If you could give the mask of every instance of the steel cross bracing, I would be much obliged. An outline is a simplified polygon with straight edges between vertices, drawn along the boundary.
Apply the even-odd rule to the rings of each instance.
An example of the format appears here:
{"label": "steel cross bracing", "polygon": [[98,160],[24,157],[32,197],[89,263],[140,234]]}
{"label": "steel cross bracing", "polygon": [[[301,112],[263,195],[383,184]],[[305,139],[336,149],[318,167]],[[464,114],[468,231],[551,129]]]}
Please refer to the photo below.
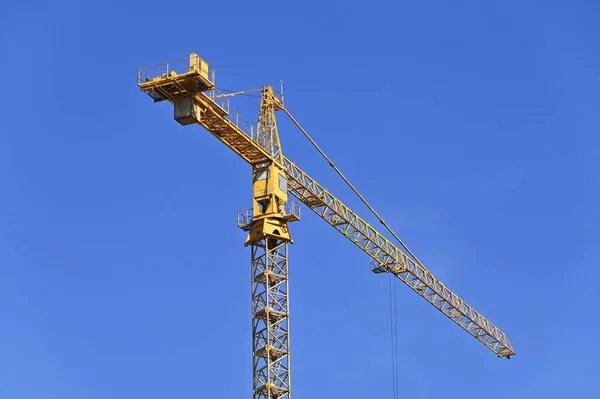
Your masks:
{"label": "steel cross bracing", "polygon": [[271,238],[263,238],[251,244],[252,264],[252,292],[253,366],[254,373],[253,388],[255,399],[287,399],[291,397],[290,392],[289,332],[288,293],[288,242]]}
{"label": "steel cross bracing", "polygon": [[[228,106],[219,105],[214,99],[218,94],[217,89],[205,92],[190,92],[189,95],[194,97],[195,101],[202,110],[202,116],[197,122],[250,164],[270,161],[274,162],[283,169],[289,180],[289,189],[291,193],[370,256],[374,263],[372,270],[376,272],[391,272],[412,289],[500,357],[509,357],[516,354],[504,333],[447,288],[425,268],[415,262],[336,198],[285,157],[280,161],[273,159],[272,155],[256,141],[255,130],[250,123]],[[154,98],[156,93],[139,83],[141,88]],[[159,100],[173,101],[173,97],[165,96]],[[163,80],[165,85],[170,84],[170,77]]]}
{"label": "steel cross bracing", "polygon": [[274,111],[280,109],[281,109],[281,104],[273,91],[272,87],[268,86],[263,89],[263,95],[262,95],[256,139],[260,146],[266,150],[276,160],[280,161],[282,156],[281,150],[281,146],[276,124]]}

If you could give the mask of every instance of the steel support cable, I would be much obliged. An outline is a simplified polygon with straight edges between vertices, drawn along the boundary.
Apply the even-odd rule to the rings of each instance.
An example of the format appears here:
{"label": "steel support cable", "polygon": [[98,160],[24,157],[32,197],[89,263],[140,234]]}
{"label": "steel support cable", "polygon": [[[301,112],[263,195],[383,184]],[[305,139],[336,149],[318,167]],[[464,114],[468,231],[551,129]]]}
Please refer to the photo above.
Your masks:
{"label": "steel support cable", "polygon": [[379,221],[388,231],[402,246],[421,267],[425,268],[421,262],[396,234],[367,201],[350,182],[342,173],[326,154],[325,154],[310,136],[302,127],[285,107],[281,106],[283,110],[305,136],[326,160],[329,164],[346,183],[361,200]]}
{"label": "steel support cable", "polygon": [[260,89],[256,89],[240,91],[235,91],[227,89],[220,88],[216,88],[216,90],[224,92],[226,92],[231,95],[244,95],[246,96],[260,99],[261,97],[256,95],[248,94],[251,92],[256,92],[262,90]]}
{"label": "steel support cable", "polygon": [[396,285],[392,281],[392,275],[390,274],[388,279],[390,307],[390,323],[392,355],[392,375],[393,395],[394,399],[399,399],[399,372],[398,349],[398,340],[397,317],[397,306]]}
{"label": "steel support cable", "polygon": [[[398,348],[397,306],[396,286],[393,283],[390,275],[389,280],[390,318],[390,322],[392,361],[392,375],[393,395],[394,399],[399,399],[399,371]],[[311,143],[327,161],[330,165],[369,209],[413,258],[420,266],[424,267],[420,261],[387,224],[335,165],[297,121],[286,108],[282,106],[282,109]]]}

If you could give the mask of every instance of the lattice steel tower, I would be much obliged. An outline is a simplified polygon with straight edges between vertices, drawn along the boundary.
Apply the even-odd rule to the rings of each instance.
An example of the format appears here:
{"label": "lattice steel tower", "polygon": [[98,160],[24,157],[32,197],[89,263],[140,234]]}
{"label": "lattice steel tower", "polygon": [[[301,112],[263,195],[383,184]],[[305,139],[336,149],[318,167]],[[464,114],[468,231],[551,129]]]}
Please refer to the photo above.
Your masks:
{"label": "lattice steel tower", "polygon": [[[252,278],[252,337],[253,359],[253,390],[255,399],[290,398],[290,369],[288,293],[288,247],[291,240],[288,223],[299,219],[299,214],[285,212],[288,199],[287,188],[287,179],[283,171],[272,162],[252,164],[253,190],[253,206],[250,218],[247,214],[241,215],[248,221],[240,226],[249,233],[245,244],[251,246]],[[276,96],[271,86],[266,86],[263,90],[257,133],[257,141],[277,160],[281,160],[281,149],[274,112],[281,107],[280,99]]]}

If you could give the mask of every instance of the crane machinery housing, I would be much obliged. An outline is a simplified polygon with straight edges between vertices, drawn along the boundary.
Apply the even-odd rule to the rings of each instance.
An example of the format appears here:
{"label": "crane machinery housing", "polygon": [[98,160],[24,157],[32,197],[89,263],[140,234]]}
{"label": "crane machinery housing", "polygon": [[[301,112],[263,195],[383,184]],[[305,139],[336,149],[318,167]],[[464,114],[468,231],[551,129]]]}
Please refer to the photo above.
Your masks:
{"label": "crane machinery housing", "polygon": [[[224,93],[215,86],[215,70],[194,52],[188,58],[138,70],[138,87],[156,102],[168,101],[174,105],[174,119],[182,125],[199,124],[252,166],[253,196],[252,208],[238,213],[238,226],[247,233],[245,244],[251,248],[253,399],[287,399],[291,398],[290,371],[288,272],[288,247],[292,240],[288,224],[300,220],[300,205],[289,197],[289,193],[370,256],[371,270],[375,273],[391,273],[454,322],[500,357],[510,358],[515,352],[504,333],[456,295],[432,275],[394,233],[307,134],[284,106],[282,93],[270,85],[254,91],[262,92],[258,123],[256,127],[230,107],[229,97],[250,92]],[[377,231],[296,165],[283,155],[274,111],[284,111],[403,247],[406,253]]]}

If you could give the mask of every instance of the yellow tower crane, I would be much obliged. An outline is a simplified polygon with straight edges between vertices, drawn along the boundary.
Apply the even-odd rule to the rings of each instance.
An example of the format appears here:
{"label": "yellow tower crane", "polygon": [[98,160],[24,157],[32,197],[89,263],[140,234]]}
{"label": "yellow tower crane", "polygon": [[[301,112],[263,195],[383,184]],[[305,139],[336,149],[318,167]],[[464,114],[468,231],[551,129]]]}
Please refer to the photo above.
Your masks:
{"label": "yellow tower crane", "polygon": [[[253,399],[290,399],[290,366],[288,288],[288,245],[292,240],[288,223],[301,219],[299,204],[287,197],[291,194],[370,256],[373,273],[391,273],[500,357],[510,358],[515,352],[504,333],[462,300],[429,272],[317,146],[284,106],[282,94],[270,84],[258,90],[223,93],[215,87],[215,71],[194,52],[188,58],[138,70],[138,86],[156,102],[168,101],[174,105],[174,119],[182,125],[199,124],[251,165],[253,182],[253,205],[251,209],[238,212],[238,226],[248,233],[245,244],[251,247],[252,277],[252,317]],[[275,117],[277,110],[283,110],[356,193],[407,252],[403,251],[377,231],[283,155]],[[258,124],[256,128],[229,106],[229,97],[259,90],[262,94]]]}

